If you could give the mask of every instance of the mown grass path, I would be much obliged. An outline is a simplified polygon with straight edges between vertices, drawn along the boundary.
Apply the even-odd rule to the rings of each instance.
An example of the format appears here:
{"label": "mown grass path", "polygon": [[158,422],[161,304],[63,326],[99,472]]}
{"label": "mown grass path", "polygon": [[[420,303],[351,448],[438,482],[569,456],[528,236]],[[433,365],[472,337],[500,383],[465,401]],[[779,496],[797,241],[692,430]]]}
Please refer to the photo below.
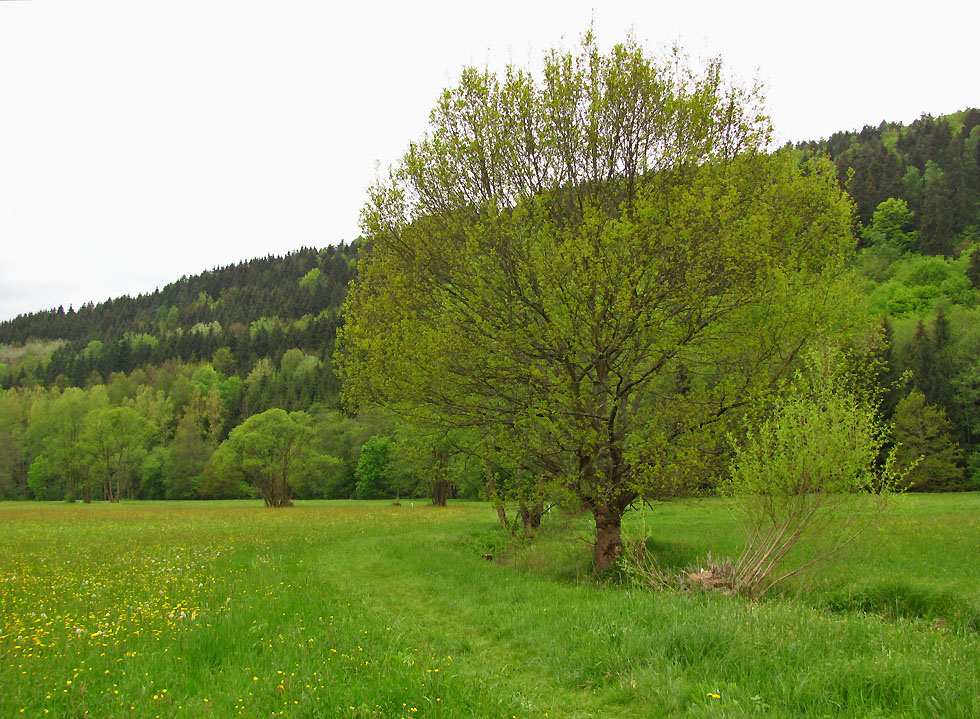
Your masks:
{"label": "mown grass path", "polygon": [[[504,563],[481,559],[484,544],[495,540],[493,511],[481,504],[462,504],[443,509],[382,503],[307,503],[288,510],[269,510],[246,503],[151,503],[114,505],[0,504],[0,716],[165,717],[745,717],[980,717],[980,642],[971,618],[977,606],[980,502],[973,494],[954,499],[905,498],[862,550],[827,572],[807,595],[753,604],[727,597],[650,592],[597,583],[581,573],[589,548],[576,539],[577,525]],[[681,562],[711,549],[729,551],[735,535],[724,503],[714,500],[669,506],[638,520],[661,533],[664,560]]]}

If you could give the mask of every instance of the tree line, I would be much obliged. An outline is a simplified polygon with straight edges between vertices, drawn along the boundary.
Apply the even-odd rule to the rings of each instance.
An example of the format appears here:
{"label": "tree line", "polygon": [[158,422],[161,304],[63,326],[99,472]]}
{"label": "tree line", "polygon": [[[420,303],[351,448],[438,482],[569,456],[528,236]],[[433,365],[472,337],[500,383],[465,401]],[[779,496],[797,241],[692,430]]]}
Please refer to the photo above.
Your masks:
{"label": "tree line", "polygon": [[318,359],[294,349],[285,354],[279,369],[262,362],[246,379],[222,374],[210,365],[165,364],[151,373],[116,374],[108,383],[85,387],[15,388],[0,392],[0,499],[21,499],[118,502],[122,499],[203,499],[262,498],[271,506],[286,506],[295,498],[346,499],[350,498],[431,497],[444,505],[450,483],[453,495],[477,496],[478,477],[473,468],[457,462],[439,478],[418,437],[382,413],[365,413],[355,418],[319,402],[293,402],[299,409],[281,409],[289,402],[267,401],[270,385],[288,386],[317,370]]}

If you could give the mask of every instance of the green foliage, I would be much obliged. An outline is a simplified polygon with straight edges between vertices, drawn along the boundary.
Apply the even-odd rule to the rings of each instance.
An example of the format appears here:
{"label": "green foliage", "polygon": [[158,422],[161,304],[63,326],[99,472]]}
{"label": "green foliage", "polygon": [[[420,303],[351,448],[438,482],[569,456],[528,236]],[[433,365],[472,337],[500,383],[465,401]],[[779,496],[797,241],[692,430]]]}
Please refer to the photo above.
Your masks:
{"label": "green foliage", "polygon": [[309,443],[313,435],[311,416],[303,412],[288,413],[280,409],[271,409],[251,417],[234,429],[216,453],[215,469],[233,470],[240,473],[270,508],[292,505],[293,488],[299,478],[310,470],[310,463],[316,460],[316,454]]}
{"label": "green foliage", "polygon": [[355,492],[356,496],[361,499],[376,499],[389,496],[390,492],[387,481],[387,473],[391,451],[391,438],[386,436],[374,435],[361,448],[360,454],[355,473],[357,481]]}
{"label": "green foliage", "polygon": [[950,405],[950,411],[955,414],[958,420],[957,424],[968,438],[980,438],[980,359],[975,359],[968,357],[959,372],[957,372],[951,381],[952,395]]}
{"label": "green foliage", "polygon": [[798,374],[758,428],[750,428],[743,440],[735,442],[727,487],[744,512],[747,544],[732,569],[732,590],[757,596],[766,594],[773,586],[831,556],[855,538],[871,521],[865,512],[870,501],[880,510],[884,497],[900,488],[908,468],[897,464],[894,450],[878,465],[888,432],[879,420],[876,404],[848,373],[836,351],[812,355],[806,374]]}
{"label": "green foliage", "polygon": [[908,208],[908,204],[902,199],[889,198],[878,205],[872,217],[871,226],[863,229],[862,236],[865,242],[870,245],[882,245],[891,247],[901,254],[907,251],[916,243],[915,232],[908,232],[914,213]]}
{"label": "green foliage", "polygon": [[206,499],[235,499],[254,495],[250,494],[243,475],[239,465],[234,461],[231,452],[219,452],[212,455],[211,461],[204,467],[197,488],[197,496]]}
{"label": "green foliage", "polygon": [[150,450],[142,461],[139,473],[141,497],[153,500],[164,499],[168,493],[168,488],[172,480],[172,473],[170,452],[163,445],[157,445]]}
{"label": "green foliage", "polygon": [[126,406],[91,410],[85,417],[85,427],[78,440],[88,469],[88,481],[84,486],[83,494],[91,492],[97,487],[101,489],[101,497],[114,503],[125,497],[132,497],[134,493],[133,481],[147,452],[152,437],[156,431],[156,427],[134,409]]}
{"label": "green foliage", "polygon": [[360,458],[361,448],[381,427],[381,423],[375,418],[365,417],[353,419],[337,411],[317,408],[314,421],[314,430],[316,434],[316,443],[323,453],[339,459],[341,463],[321,478],[323,497],[330,499],[349,499],[354,497],[357,479],[356,470]]}
{"label": "green foliage", "polygon": [[144,333],[130,334],[130,343],[133,350],[136,351],[146,348],[152,351],[154,349],[158,346],[159,342],[158,337]]}
{"label": "green foliage", "polygon": [[332,487],[331,478],[335,477],[343,469],[343,461],[317,448],[308,461],[297,474],[292,484],[293,494],[296,499],[319,499],[327,496],[328,490]]}
{"label": "green foliage", "polygon": [[[28,484],[33,494],[33,498],[37,500],[47,500],[58,498],[53,494],[57,491],[55,481],[58,477],[56,469],[52,462],[43,455],[38,455],[31,464],[28,470],[27,477]],[[70,499],[74,498],[69,494]]]}
{"label": "green foliage", "polygon": [[914,491],[954,491],[966,489],[961,463],[963,451],[950,436],[951,426],[943,409],[927,404],[925,394],[914,390],[897,405],[893,418],[893,434],[895,441],[899,443],[898,456],[899,462],[909,462],[921,457],[919,462],[909,475],[911,483],[910,489]]}
{"label": "green foliage", "polygon": [[868,304],[873,312],[898,317],[912,316],[935,310],[943,302],[972,307],[977,304],[977,293],[965,276],[963,262],[950,260],[942,257],[911,255],[895,262],[888,270],[889,278],[872,289]]}
{"label": "green foliage", "polygon": [[319,267],[313,267],[299,282],[299,286],[311,294],[315,294],[320,282],[321,272]]}
{"label": "green foliage", "polygon": [[966,463],[966,477],[969,491],[980,491],[980,450],[976,450],[968,456]]}
{"label": "green foliage", "polygon": [[[87,391],[73,387],[52,398],[49,405],[38,400],[32,408],[34,414],[27,430],[26,445],[32,455],[36,458],[43,456],[50,470],[44,477],[49,486],[43,491],[47,498],[64,497],[71,499],[81,497],[92,498],[87,482],[88,476],[88,459],[83,439],[83,435],[90,413],[107,408],[108,402],[108,392],[102,387]],[[41,488],[37,474],[32,489],[37,497]]]}
{"label": "green foliage", "polygon": [[362,216],[371,247],[359,263],[359,278],[348,296],[337,358],[344,394],[351,407],[380,402],[424,429],[469,428],[514,463],[541,477],[556,477],[596,516],[596,566],[606,567],[618,552],[621,515],[639,499],[684,493],[701,477],[704,459],[718,461],[716,429],[735,418],[738,410],[787,371],[800,346],[858,320],[841,268],[853,248],[851,207],[826,162],[798,166],[789,153],[763,154],[770,129],[753,93],[725,84],[718,62],[697,75],[678,57],[655,62],[631,40],[604,55],[589,36],[578,54],[548,54],[542,82],[513,67],[502,77],[470,69],[443,95],[431,116],[431,134],[412,146],[388,181],[376,186]]}
{"label": "green foliage", "polygon": [[26,479],[24,472],[23,460],[20,443],[11,428],[0,421],[0,499],[14,499],[26,498],[24,483]]}
{"label": "green foliage", "polygon": [[969,257],[967,269],[965,275],[973,287],[980,288],[980,246],[976,246],[969,254]]}
{"label": "green foliage", "polygon": [[207,462],[214,450],[214,445],[208,442],[204,434],[199,414],[193,408],[189,408],[178,424],[168,453],[167,470],[164,486],[166,499],[190,499],[197,495],[198,482]]}

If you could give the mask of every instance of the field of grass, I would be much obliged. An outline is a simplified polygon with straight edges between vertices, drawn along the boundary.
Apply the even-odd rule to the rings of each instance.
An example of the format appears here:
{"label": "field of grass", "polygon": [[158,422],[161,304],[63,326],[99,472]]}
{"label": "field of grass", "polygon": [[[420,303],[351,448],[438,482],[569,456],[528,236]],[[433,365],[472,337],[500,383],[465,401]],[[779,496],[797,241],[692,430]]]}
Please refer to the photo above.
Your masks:
{"label": "field of grass", "polygon": [[[651,592],[621,584],[596,582],[589,574],[588,522],[581,518],[553,519],[537,544],[511,549],[496,530],[493,510],[482,504],[392,506],[383,502],[313,502],[273,511],[252,503],[136,503],[85,505],[0,503],[0,717],[271,717],[980,717],[980,495],[975,494],[898,497],[887,517],[843,560],[762,603],[699,593]],[[684,567],[711,551],[715,556],[734,553],[739,541],[732,514],[723,499],[663,505],[632,516],[626,532],[645,532],[664,567]]]}

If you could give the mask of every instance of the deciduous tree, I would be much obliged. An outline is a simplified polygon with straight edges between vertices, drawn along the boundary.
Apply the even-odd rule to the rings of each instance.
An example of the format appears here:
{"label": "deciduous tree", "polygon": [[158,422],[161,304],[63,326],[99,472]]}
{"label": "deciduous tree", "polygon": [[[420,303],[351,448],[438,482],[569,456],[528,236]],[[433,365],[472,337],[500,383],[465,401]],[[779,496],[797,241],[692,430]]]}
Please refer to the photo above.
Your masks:
{"label": "deciduous tree", "polygon": [[766,154],[769,127],[755,92],[726,84],[720,62],[697,74],[676,54],[661,62],[651,59],[632,39],[603,54],[589,35],[577,54],[553,52],[545,57],[543,80],[512,67],[501,77],[469,68],[432,111],[430,133],[411,147],[391,177],[375,186],[362,218],[369,246],[347,301],[337,360],[349,405],[384,403],[417,425],[469,429],[516,465],[557,480],[595,517],[595,566],[604,570],[620,552],[622,514],[640,499],[679,493],[717,442],[715,431],[791,369],[802,347],[838,326],[851,307],[835,282],[853,246],[851,205],[839,190],[833,168],[819,163],[798,167],[788,153]]}
{"label": "deciduous tree", "polygon": [[310,416],[304,412],[287,413],[282,409],[274,408],[250,417],[234,429],[212,458],[217,466],[239,471],[269,507],[284,507],[292,504],[292,484],[307,470],[309,462],[316,457],[309,444],[313,434]]}
{"label": "deciduous tree", "polygon": [[899,465],[894,448],[878,466],[887,438],[887,428],[879,420],[877,402],[834,350],[813,353],[805,371],[797,375],[758,427],[751,428],[744,439],[736,442],[728,486],[744,513],[747,544],[732,569],[732,589],[760,597],[778,583],[830,557],[855,538],[877,514],[866,509],[882,509],[884,500],[892,491],[901,490],[909,465]]}
{"label": "deciduous tree", "polygon": [[93,410],[85,418],[85,427],[80,437],[79,444],[86,456],[89,472],[89,479],[96,485],[101,483],[103,499],[118,503],[122,497],[132,495],[132,482],[147,452],[150,441],[157,430],[153,424],[132,408],[126,406]]}

